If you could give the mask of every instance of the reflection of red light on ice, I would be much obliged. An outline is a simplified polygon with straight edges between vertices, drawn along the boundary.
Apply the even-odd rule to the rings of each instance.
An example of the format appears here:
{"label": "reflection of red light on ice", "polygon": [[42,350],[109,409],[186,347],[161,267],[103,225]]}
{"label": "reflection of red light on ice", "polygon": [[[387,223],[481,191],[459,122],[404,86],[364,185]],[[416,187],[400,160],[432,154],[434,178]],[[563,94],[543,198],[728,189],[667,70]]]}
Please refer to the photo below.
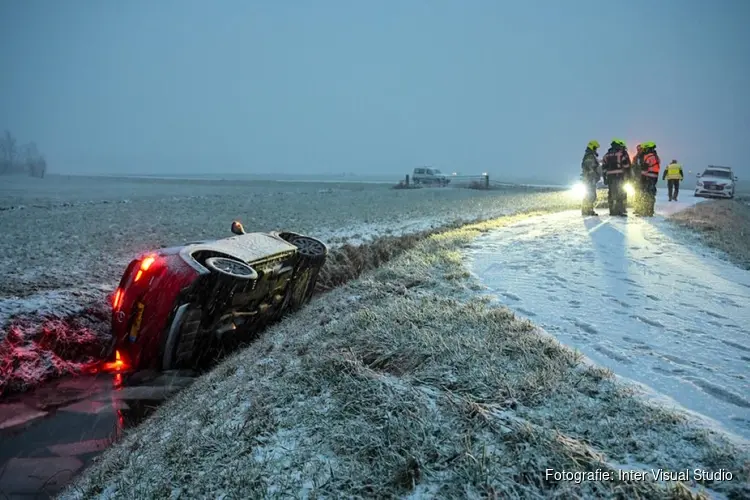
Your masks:
{"label": "reflection of red light on ice", "polygon": [[122,385],[123,380],[122,378],[122,374],[120,373],[116,373],[114,377],[114,387],[116,388],[120,388]]}
{"label": "reflection of red light on ice", "polygon": [[118,349],[115,353],[115,361],[108,362],[103,364],[103,368],[105,371],[116,372],[127,370],[128,366],[127,361],[121,355]]}

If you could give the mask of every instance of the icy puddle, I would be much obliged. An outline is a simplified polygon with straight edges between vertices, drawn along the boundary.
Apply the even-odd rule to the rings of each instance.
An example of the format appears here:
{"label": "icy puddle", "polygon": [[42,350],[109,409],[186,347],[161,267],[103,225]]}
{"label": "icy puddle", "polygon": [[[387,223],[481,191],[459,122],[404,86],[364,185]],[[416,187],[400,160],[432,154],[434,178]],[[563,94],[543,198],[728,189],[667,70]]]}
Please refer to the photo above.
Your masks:
{"label": "icy puddle", "polygon": [[[577,349],[597,363],[608,367],[621,376],[637,381],[668,397],[690,410],[720,423],[728,431],[750,439],[750,273],[716,258],[709,252],[696,252],[670,237],[668,224],[658,215],[652,219],[603,217],[583,219],[577,211],[533,218],[483,236],[467,254],[473,271],[497,296],[499,301],[538,324],[565,344]],[[657,210],[659,214],[671,213],[695,202],[692,197],[678,203],[659,200]]]}
{"label": "icy puddle", "polygon": [[195,378],[174,373],[161,375],[136,385],[125,386],[121,384],[119,376],[106,374],[54,380],[31,392],[3,398],[0,402],[0,498],[39,499],[51,498],[98,455],[120,437],[124,429],[137,425],[165,399],[191,383]]}

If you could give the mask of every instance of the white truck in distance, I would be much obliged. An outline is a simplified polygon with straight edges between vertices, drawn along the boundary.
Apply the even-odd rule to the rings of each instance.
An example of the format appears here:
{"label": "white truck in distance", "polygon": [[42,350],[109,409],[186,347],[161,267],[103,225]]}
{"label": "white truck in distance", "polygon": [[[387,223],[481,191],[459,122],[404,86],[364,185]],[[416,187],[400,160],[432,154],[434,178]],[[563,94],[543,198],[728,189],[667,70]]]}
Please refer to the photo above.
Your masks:
{"label": "white truck in distance", "polygon": [[698,177],[694,194],[697,197],[719,197],[731,199],[735,196],[735,185],[738,177],[734,175],[730,167],[716,166],[710,165],[703,172],[696,175]]}

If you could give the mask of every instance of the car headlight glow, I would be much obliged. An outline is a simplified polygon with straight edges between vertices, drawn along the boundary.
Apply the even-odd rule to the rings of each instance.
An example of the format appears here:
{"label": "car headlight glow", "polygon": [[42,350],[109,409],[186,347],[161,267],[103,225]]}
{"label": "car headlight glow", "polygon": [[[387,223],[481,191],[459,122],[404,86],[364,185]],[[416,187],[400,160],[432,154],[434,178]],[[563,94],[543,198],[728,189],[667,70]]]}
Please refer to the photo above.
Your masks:
{"label": "car headlight glow", "polygon": [[623,189],[628,196],[634,196],[635,192],[635,190],[634,186],[630,183],[626,183],[623,185]]}
{"label": "car headlight glow", "polygon": [[698,187],[702,187],[704,186],[703,182],[698,182],[697,185]]}
{"label": "car headlight glow", "polygon": [[586,185],[581,182],[577,183],[570,189],[569,194],[573,199],[578,200],[582,200],[587,194],[588,189],[587,189]]}

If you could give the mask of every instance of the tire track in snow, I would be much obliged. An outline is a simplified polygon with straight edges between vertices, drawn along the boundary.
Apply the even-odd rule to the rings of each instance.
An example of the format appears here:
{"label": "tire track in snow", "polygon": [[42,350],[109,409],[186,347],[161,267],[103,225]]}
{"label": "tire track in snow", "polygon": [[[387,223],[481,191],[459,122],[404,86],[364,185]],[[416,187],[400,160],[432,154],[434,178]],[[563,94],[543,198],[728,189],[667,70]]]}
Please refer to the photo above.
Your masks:
{"label": "tire track in snow", "polygon": [[[596,362],[667,395],[689,409],[718,421],[729,430],[750,439],[750,350],[747,333],[750,329],[750,273],[719,260],[705,252],[697,253],[669,236],[673,229],[662,219],[619,218],[583,219],[575,211],[536,218],[486,234],[467,253],[474,272],[508,307],[529,318],[558,337],[561,342],[578,349]],[[481,273],[491,267],[493,273]]]}

